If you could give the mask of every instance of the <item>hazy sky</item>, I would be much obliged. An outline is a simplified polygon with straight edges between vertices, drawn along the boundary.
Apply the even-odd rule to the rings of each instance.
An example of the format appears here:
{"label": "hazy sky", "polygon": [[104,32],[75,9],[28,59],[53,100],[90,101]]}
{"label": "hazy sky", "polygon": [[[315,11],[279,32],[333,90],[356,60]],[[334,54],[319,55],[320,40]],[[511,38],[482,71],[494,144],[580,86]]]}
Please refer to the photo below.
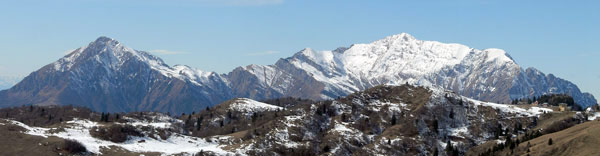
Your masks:
{"label": "hazy sky", "polygon": [[238,66],[253,64],[271,64],[280,58],[287,57],[306,47],[321,50],[330,50],[355,43],[367,43],[390,35],[406,32],[422,40],[431,40],[464,44],[478,49],[493,48],[505,49],[522,67],[535,67],[546,73],[552,73],[575,83],[584,91],[593,93],[600,98],[600,38],[600,1],[505,1],[480,0],[476,1],[431,1],[425,2],[392,0],[388,1],[342,0],[51,0],[0,0],[0,76],[25,75],[60,58],[68,51],[88,44],[99,36],[110,36],[135,49],[150,51],[164,59],[169,65],[184,64],[208,71],[227,72]]}

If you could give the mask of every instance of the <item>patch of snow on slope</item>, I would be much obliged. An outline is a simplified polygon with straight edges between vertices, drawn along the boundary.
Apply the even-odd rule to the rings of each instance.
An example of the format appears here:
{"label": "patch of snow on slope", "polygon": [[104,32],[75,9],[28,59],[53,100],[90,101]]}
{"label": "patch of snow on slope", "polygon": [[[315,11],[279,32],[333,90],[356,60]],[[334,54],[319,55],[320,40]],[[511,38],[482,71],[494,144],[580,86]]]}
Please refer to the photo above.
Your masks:
{"label": "patch of snow on slope", "polygon": [[156,114],[151,116],[153,117],[149,120],[141,120],[128,117],[126,116],[122,118],[128,122],[124,124],[126,124],[134,126],[147,126],[159,128],[167,128],[171,127],[172,123],[183,123],[183,121],[176,119],[174,119],[165,115],[161,114]]}
{"label": "patch of snow on slope", "polygon": [[468,126],[464,126],[462,127],[454,128],[450,129],[450,135],[453,136],[460,137],[464,136],[469,135],[469,133]]}
{"label": "patch of snow on slope", "polygon": [[369,105],[368,109],[374,111],[378,112],[382,108],[387,106],[387,107],[391,112],[396,113],[400,113],[402,109],[406,109],[407,104],[401,103],[382,102],[380,100],[376,100],[374,101],[369,103]]}
{"label": "patch of snow on slope", "polygon": [[108,141],[98,139],[93,137],[89,134],[89,130],[93,127],[98,125],[98,123],[87,120],[75,119],[72,121],[68,121],[69,127],[66,127],[63,132],[54,133],[50,133],[48,128],[31,127],[16,121],[11,122],[28,130],[26,134],[41,136],[54,136],[62,138],[75,140],[81,142],[91,153],[101,154],[100,151],[103,148],[110,148],[110,146],[116,146],[134,152],[159,152],[168,155],[182,153],[192,154],[201,151],[212,151],[219,155],[225,155],[230,153],[221,149],[221,145],[213,142],[209,143],[202,138],[193,137],[176,134],[172,135],[166,140],[159,140],[149,137],[133,137],[123,143],[115,143]]}
{"label": "patch of snow on slope", "polygon": [[487,106],[497,109],[498,109],[504,112],[515,113],[527,116],[537,116],[544,113],[545,112],[553,112],[553,110],[548,108],[534,107],[532,107],[528,109],[524,109],[514,105],[502,104],[493,103],[489,102],[484,102],[468,98],[465,98],[472,102],[476,105],[480,105]]}
{"label": "patch of snow on slope", "polygon": [[600,118],[600,112],[595,112],[593,115],[589,116],[588,115],[588,120],[596,120],[599,116]]}
{"label": "patch of snow on slope", "polygon": [[273,111],[281,110],[284,108],[277,106],[268,104],[245,98],[239,98],[241,99],[237,99],[231,104],[229,109],[237,110],[243,112],[252,113],[256,112]]}
{"label": "patch of snow on slope", "polygon": [[29,126],[20,122],[11,120],[6,120],[8,121],[12,124],[22,127],[27,130],[25,133],[26,134],[37,136],[40,136],[46,138],[48,137],[48,135],[44,133],[49,130],[50,130],[50,128],[32,127]]}

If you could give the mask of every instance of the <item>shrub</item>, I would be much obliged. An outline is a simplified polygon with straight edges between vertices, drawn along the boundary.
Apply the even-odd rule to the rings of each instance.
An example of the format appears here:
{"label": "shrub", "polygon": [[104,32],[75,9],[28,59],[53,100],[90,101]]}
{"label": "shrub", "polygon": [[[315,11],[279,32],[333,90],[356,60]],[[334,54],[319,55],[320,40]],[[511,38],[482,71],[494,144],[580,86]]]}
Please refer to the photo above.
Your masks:
{"label": "shrub", "polygon": [[111,141],[116,143],[120,143],[125,142],[128,138],[130,136],[136,136],[140,137],[144,135],[140,132],[134,127],[130,125],[123,125],[115,124],[108,127],[94,127],[90,129],[90,133],[93,137],[98,138],[104,140]]}
{"label": "shrub", "polygon": [[62,149],[63,149],[68,152],[72,154],[76,154],[85,153],[87,152],[87,149],[79,142],[75,140],[71,140],[67,139],[63,141]]}

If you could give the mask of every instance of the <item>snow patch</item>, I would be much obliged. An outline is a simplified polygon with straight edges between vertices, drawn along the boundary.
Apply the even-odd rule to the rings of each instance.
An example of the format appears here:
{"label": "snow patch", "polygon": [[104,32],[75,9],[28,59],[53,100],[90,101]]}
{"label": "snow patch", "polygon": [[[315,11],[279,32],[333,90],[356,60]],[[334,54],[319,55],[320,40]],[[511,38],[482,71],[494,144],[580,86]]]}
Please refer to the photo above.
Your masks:
{"label": "snow patch", "polygon": [[283,110],[283,107],[268,104],[245,98],[240,98],[236,100],[230,105],[229,109],[235,110],[248,113],[247,115],[252,115],[252,113],[256,112],[275,111],[279,110]]}
{"label": "snow patch", "polygon": [[207,142],[204,138],[200,138],[175,134],[171,135],[167,140],[156,139],[149,137],[133,137],[123,143],[115,143],[108,141],[98,139],[91,136],[89,132],[90,129],[95,126],[99,126],[99,124],[95,122],[83,119],[74,119],[74,120],[66,122],[68,126],[64,128],[64,131],[56,133],[49,133],[50,128],[31,127],[19,122],[10,120],[11,123],[27,129],[26,135],[27,134],[46,137],[50,136],[54,136],[62,138],[75,140],[83,144],[87,150],[93,153],[100,154],[100,150],[103,148],[109,148],[113,146],[119,147],[134,152],[158,152],[167,155],[182,153],[193,154],[202,151],[209,151],[214,152],[219,155],[225,155],[230,153],[221,149],[222,146],[213,142]]}
{"label": "snow patch", "polygon": [[553,110],[549,108],[533,107],[528,108],[530,109],[524,109],[514,105],[502,104],[493,103],[489,102],[484,102],[477,100],[466,98],[467,99],[472,102],[476,105],[480,105],[487,106],[497,109],[502,110],[500,111],[511,113],[515,113],[523,115],[532,117],[533,116],[538,116],[541,114],[549,112],[553,112]]}

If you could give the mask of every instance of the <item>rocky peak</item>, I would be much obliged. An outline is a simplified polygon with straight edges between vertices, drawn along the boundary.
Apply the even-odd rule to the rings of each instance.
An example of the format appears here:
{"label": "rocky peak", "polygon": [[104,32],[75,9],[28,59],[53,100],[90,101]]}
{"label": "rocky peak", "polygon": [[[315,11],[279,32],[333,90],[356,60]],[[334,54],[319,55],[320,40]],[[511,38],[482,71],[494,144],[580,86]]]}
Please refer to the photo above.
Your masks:
{"label": "rocky peak", "polygon": [[104,36],[101,36],[94,41],[95,42],[93,42],[89,44],[99,45],[112,46],[116,46],[116,45],[120,44],[120,42],[112,38]]}

